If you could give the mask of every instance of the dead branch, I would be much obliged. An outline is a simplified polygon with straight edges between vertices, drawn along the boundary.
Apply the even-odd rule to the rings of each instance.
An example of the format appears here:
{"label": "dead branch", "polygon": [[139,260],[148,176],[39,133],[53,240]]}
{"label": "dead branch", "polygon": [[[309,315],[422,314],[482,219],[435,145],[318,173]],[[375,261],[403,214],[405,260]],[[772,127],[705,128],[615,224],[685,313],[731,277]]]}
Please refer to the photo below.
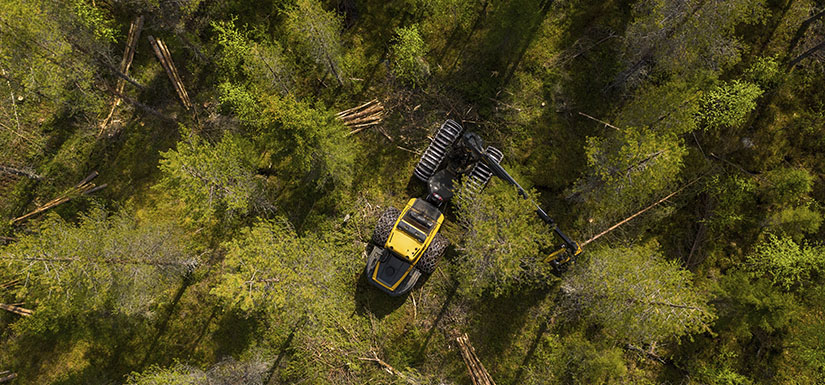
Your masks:
{"label": "dead branch", "polygon": [[16,279],[14,280],[0,284],[0,289],[6,289],[6,288],[14,286],[22,282],[22,279]]}
{"label": "dead branch", "polygon": [[[183,267],[189,270],[193,270],[197,265],[197,261],[193,259],[182,261],[155,261],[144,259],[134,259],[134,260],[114,258],[109,258],[98,261],[88,261],[91,262],[96,262],[105,264],[126,265],[165,266],[170,266]],[[82,261],[80,258],[53,258],[31,257],[16,257],[0,256],[0,260],[9,260],[24,261],[41,262],[64,263],[68,263]],[[261,282],[272,282],[267,280],[266,280]]]}
{"label": "dead branch", "polygon": [[7,174],[23,176],[27,177],[31,179],[39,180],[43,177],[31,171],[0,165],[0,171]]}
{"label": "dead branch", "polygon": [[402,378],[408,383],[412,385],[417,385],[418,382],[401,372],[396,369],[384,361],[380,359],[375,351],[371,351],[373,357],[363,357],[357,359],[364,361],[372,361],[378,363],[383,369],[389,373],[397,376]]}
{"label": "dead branch", "polygon": [[9,382],[17,377],[17,373],[12,373],[8,371],[2,371],[4,372],[0,372],[0,383],[2,383]]}
{"label": "dead branch", "polygon": [[825,40],[824,40],[818,44],[805,52],[801,54],[789,62],[788,67],[791,68],[795,67],[800,62],[808,57],[812,55],[817,51],[821,49],[825,48]]}
{"label": "dead branch", "polygon": [[631,344],[627,344],[625,347],[626,349],[640,353],[660,363],[664,364],[667,362],[662,357],[656,354],[652,350],[644,350]]}
{"label": "dead branch", "polygon": [[602,124],[608,127],[610,127],[615,129],[619,131],[621,131],[621,129],[611,124],[593,117],[589,115],[582,112],[578,112],[578,114],[592,120]]}
{"label": "dead branch", "polygon": [[169,122],[175,122],[175,120],[167,116],[153,108],[121,93],[117,92],[118,91],[110,86],[105,87],[107,88],[100,88],[118,97],[124,101],[150,114]]}

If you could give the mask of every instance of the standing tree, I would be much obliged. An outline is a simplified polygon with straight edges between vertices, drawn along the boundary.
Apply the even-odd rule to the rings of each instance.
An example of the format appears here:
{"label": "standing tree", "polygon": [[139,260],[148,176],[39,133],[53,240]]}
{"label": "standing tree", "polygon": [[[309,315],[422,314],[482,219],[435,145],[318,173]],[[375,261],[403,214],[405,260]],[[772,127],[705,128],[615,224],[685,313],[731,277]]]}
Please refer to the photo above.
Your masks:
{"label": "standing tree", "polygon": [[43,150],[47,137],[39,128],[49,115],[57,111],[91,120],[105,108],[106,99],[98,86],[103,80],[103,74],[112,74],[111,70],[101,71],[101,67],[115,61],[107,49],[116,37],[112,19],[102,9],[84,1],[31,1],[5,0],[0,2],[0,61],[0,162],[24,161]]}
{"label": "standing tree", "polygon": [[746,117],[756,106],[756,99],[764,92],[757,85],[747,82],[734,81],[729,83],[723,82],[705,94],[700,101],[700,108],[697,115],[697,119],[700,127],[706,130],[721,129],[735,127],[744,123]]}
{"label": "standing tree", "polygon": [[788,290],[792,288],[800,290],[815,281],[817,276],[821,275],[825,268],[825,247],[804,244],[800,245],[787,236],[778,237],[770,234],[768,238],[756,245],[753,251],[747,258],[748,269],[754,277],[767,276],[773,284]]}
{"label": "standing tree", "polygon": [[220,53],[217,62],[224,75],[233,80],[238,80],[239,75],[243,74],[250,83],[267,91],[280,93],[284,95],[289,94],[292,84],[292,75],[288,64],[283,54],[283,50],[277,41],[266,41],[256,42],[249,38],[248,34],[235,26],[233,22],[214,22],[210,25],[217,33],[216,39],[220,49]]}
{"label": "standing tree", "polygon": [[335,13],[326,11],[321,6],[316,0],[298,0],[295,6],[288,10],[285,27],[290,38],[310,57],[319,65],[332,74],[340,85],[344,85],[344,75],[341,63],[343,53],[343,49],[339,34],[342,28],[340,19]]}
{"label": "standing tree", "polygon": [[588,163],[588,175],[575,187],[573,197],[587,204],[587,212],[596,224],[604,224],[613,222],[642,207],[673,186],[677,180],[686,151],[680,138],[670,133],[661,134],[646,128],[626,127],[606,138],[589,138],[585,149]]}
{"label": "standing tree", "polygon": [[402,82],[412,86],[421,85],[426,77],[429,75],[429,67],[424,58],[426,51],[426,46],[418,30],[417,26],[414,25],[409,27],[396,29],[396,34],[395,41],[391,49],[392,53],[392,70],[394,75]]}
{"label": "standing tree", "polygon": [[251,142],[235,134],[226,133],[220,141],[214,144],[210,144],[184,127],[182,127],[184,137],[175,148],[163,153],[160,168],[164,174],[158,188],[167,189],[186,204],[189,216],[196,221],[218,219],[237,214],[242,215],[254,210],[264,210],[270,208],[262,193],[262,187],[255,175],[257,155]]}
{"label": "standing tree", "polygon": [[589,252],[589,260],[564,279],[562,288],[568,305],[580,309],[586,318],[600,326],[616,340],[633,344],[643,345],[706,330],[710,321],[715,317],[708,303],[708,296],[693,286],[691,273],[681,268],[674,262],[665,260],[657,250],[657,244],[648,244],[643,246],[603,248]]}
{"label": "standing tree", "polygon": [[23,236],[16,242],[0,249],[0,264],[6,270],[26,277],[25,284],[17,287],[17,294],[35,309],[49,308],[52,313],[78,311],[109,311],[118,313],[135,314],[148,310],[151,303],[164,291],[179,280],[182,275],[192,271],[199,262],[187,245],[187,239],[182,230],[167,222],[139,223],[127,212],[109,216],[102,209],[95,209],[81,216],[77,226],[52,215],[47,219],[38,233]]}
{"label": "standing tree", "polygon": [[221,87],[221,99],[224,105],[234,111],[240,121],[256,132],[255,141],[258,147],[264,151],[271,170],[284,180],[301,179],[307,182],[313,182],[320,188],[330,181],[337,186],[347,186],[352,182],[355,152],[353,142],[347,138],[345,126],[328,111],[316,108],[289,95],[284,97],[272,96],[255,96],[245,88],[225,83]]}
{"label": "standing tree", "polygon": [[682,0],[678,1],[658,0],[642,0],[633,5],[634,20],[627,29],[625,36],[624,59],[627,68],[617,78],[613,84],[626,84],[632,88],[640,84],[648,76],[654,73],[669,75],[678,74],[689,79],[703,71],[718,71],[739,61],[742,44],[735,36],[735,28],[744,23],[754,24],[760,21],[765,11],[763,1],[739,0]]}
{"label": "standing tree", "polygon": [[275,332],[282,332],[273,339],[288,339],[289,328],[295,328],[293,347],[297,362],[303,363],[290,369],[298,377],[311,383],[338,383],[343,374],[329,367],[347,367],[355,353],[362,358],[370,348],[371,340],[357,325],[353,319],[354,308],[351,293],[353,279],[362,268],[353,263],[352,258],[360,249],[349,240],[336,233],[298,235],[287,221],[281,218],[270,221],[262,221],[243,231],[240,237],[224,244],[226,255],[218,283],[210,292],[232,307],[251,315],[262,315]]}
{"label": "standing tree", "polygon": [[[535,212],[536,208],[531,201],[524,199],[509,185],[492,181],[482,193],[474,193],[472,189],[465,185],[460,189],[455,198],[457,205],[459,222],[466,230],[458,249],[460,254],[457,273],[462,284],[461,290],[468,295],[478,297],[488,291],[495,295],[505,293],[521,284],[528,285],[548,276],[550,272],[550,266],[542,262],[541,250],[551,245],[552,235],[545,224],[539,219]],[[529,191],[529,196],[538,196],[534,191]]]}

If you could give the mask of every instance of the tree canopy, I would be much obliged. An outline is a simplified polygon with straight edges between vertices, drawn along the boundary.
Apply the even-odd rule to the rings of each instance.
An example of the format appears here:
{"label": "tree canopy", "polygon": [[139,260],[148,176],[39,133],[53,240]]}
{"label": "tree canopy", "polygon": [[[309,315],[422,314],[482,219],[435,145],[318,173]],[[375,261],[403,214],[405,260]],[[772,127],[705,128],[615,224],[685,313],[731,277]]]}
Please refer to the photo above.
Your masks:
{"label": "tree canopy", "polygon": [[[293,384],[470,384],[485,371],[499,384],[825,384],[825,225],[825,155],[825,12],[821,0],[710,0],[556,1],[534,0],[343,0],[223,1],[0,0],[0,383],[41,384]],[[450,118],[503,154],[502,164],[531,199],[495,175],[482,190],[465,184],[472,163],[455,167],[454,196],[438,208],[445,215],[433,250],[442,254],[434,271],[423,268],[414,288],[395,298],[372,286],[366,272],[379,218],[430,192],[412,173],[429,145],[445,145],[435,131]],[[546,261],[562,243],[556,229],[584,248],[563,270]],[[473,158],[471,153],[456,153],[440,165]],[[538,218],[539,206],[553,221]]]}

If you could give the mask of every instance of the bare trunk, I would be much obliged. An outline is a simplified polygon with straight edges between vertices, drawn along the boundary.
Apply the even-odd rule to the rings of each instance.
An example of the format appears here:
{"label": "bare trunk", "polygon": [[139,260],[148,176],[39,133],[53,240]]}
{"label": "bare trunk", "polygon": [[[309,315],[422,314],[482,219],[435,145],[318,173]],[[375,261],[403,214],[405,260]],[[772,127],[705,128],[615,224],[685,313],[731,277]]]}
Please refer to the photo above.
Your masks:
{"label": "bare trunk", "polygon": [[800,26],[797,30],[793,38],[789,44],[786,51],[789,55],[797,45],[805,33],[812,23],[825,15],[825,9],[821,11],[802,22]]}
{"label": "bare trunk", "polygon": [[789,69],[793,68],[801,61],[805,59],[813,54],[817,51],[825,47],[825,40],[824,40],[818,44],[789,62]]}

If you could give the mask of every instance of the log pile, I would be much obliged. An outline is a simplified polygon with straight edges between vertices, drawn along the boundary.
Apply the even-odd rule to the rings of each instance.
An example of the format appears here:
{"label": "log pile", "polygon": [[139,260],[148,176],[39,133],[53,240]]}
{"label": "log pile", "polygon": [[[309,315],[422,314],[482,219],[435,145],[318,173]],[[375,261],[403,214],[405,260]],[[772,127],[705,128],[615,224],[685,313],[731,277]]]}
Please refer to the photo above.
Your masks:
{"label": "log pile", "polygon": [[474,385],[495,385],[495,382],[478,358],[473,347],[469,342],[468,336],[466,333],[456,338],[461,352],[462,357],[467,367]]}
{"label": "log pile", "polygon": [[33,211],[22,216],[12,220],[11,225],[34,216],[71,200],[79,196],[84,196],[100,190],[108,186],[105,184],[98,186],[91,182],[94,178],[98,176],[98,172],[94,171],[82,181],[59,197],[56,198],[39,207]]}
{"label": "log pile", "polygon": [[163,41],[150,35],[148,38],[156,55],[172,83],[182,103],[187,110],[191,109],[192,105],[187,92],[182,82],[178,72],[175,66],[170,53],[167,47]]}
{"label": "log pile", "polygon": [[[120,73],[127,75],[134,57],[136,47],[143,24],[143,16],[141,15],[132,21],[128,35],[126,46],[120,66]],[[121,102],[121,98],[116,96],[111,108],[110,112],[101,124],[98,136],[102,134],[109,124],[116,108]],[[125,79],[119,77],[116,88],[116,95],[120,95],[124,92],[125,84]]]}
{"label": "log pile", "polygon": [[347,134],[348,136],[359,132],[368,127],[381,123],[383,116],[384,107],[376,98],[363,104],[340,112],[336,114],[336,118],[341,121],[347,126],[353,129],[352,131]]}

